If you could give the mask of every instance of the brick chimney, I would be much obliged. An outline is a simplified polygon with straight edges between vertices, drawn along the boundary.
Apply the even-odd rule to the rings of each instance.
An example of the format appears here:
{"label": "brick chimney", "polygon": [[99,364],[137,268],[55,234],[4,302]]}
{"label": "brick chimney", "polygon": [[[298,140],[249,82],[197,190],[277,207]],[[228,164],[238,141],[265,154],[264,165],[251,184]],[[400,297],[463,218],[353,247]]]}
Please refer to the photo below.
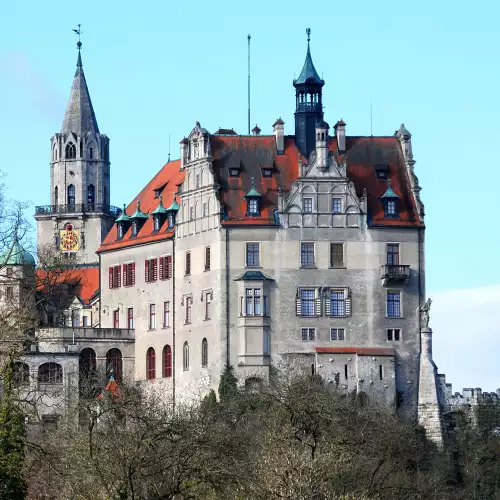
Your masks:
{"label": "brick chimney", "polygon": [[335,128],[336,135],[339,154],[344,154],[346,150],[346,145],[345,132],[346,124],[341,118],[336,124],[334,128]]}
{"label": "brick chimney", "polygon": [[276,141],[277,154],[281,155],[282,154],[284,153],[284,121],[280,118],[278,118],[275,122],[273,126],[273,131]]}

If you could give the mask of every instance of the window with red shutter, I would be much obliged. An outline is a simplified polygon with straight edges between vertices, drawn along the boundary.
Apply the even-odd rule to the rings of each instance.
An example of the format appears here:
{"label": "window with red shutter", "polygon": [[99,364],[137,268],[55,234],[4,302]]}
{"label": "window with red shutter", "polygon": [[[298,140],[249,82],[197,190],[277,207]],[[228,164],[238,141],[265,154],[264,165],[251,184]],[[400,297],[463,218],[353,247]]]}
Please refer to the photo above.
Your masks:
{"label": "window with red shutter", "polygon": [[190,252],[186,252],[185,257],[185,275],[190,275],[191,273],[191,257]]}
{"label": "window with red shutter", "polygon": [[166,258],[166,271],[167,279],[171,279],[172,277],[172,256],[170,255],[169,254]]}
{"label": "window with red shutter", "polygon": [[158,278],[158,262],[157,258],[153,258],[155,259],[152,259],[153,277],[153,281],[156,281]]}
{"label": "window with red shutter", "polygon": [[121,285],[121,266],[119,265],[115,267],[116,275],[116,287],[120,287]]}
{"label": "window with red shutter", "polygon": [[171,348],[169,345],[165,345],[163,349],[163,377],[171,377],[172,375],[172,353]]}
{"label": "window with red shutter", "polygon": [[111,290],[114,286],[113,285],[113,267],[109,267],[109,287]]}
{"label": "window with red shutter", "polygon": [[155,378],[155,353],[154,348],[150,347],[147,352],[146,360],[147,362],[147,379],[150,380]]}
{"label": "window with red shutter", "polygon": [[128,282],[127,276],[128,264],[124,264],[123,267],[123,284],[124,286],[128,286],[129,283]]}
{"label": "window with red shutter", "polygon": [[149,282],[149,261],[147,260],[145,260],[145,282]]}
{"label": "window with red shutter", "polygon": [[206,246],[205,249],[205,271],[206,271],[210,270],[211,266],[210,257],[210,246]]}
{"label": "window with red shutter", "polygon": [[131,284],[134,285],[135,285],[135,263],[134,261],[131,265]]}
{"label": "window with red shutter", "polygon": [[163,256],[159,258],[159,278],[160,280],[164,280],[165,279],[164,268],[164,258]]}

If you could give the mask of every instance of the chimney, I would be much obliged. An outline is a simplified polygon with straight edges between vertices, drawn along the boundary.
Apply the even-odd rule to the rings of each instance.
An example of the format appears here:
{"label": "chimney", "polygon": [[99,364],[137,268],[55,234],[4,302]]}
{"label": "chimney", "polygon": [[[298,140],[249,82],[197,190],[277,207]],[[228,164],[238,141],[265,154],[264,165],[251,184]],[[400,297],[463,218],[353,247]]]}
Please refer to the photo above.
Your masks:
{"label": "chimney", "polygon": [[273,131],[276,141],[277,154],[280,155],[284,153],[284,121],[280,118],[278,118],[274,124],[273,127]]}
{"label": "chimney", "polygon": [[180,144],[180,154],[181,170],[184,169],[185,165],[187,161],[188,149],[188,139],[184,137],[181,141]]}
{"label": "chimney", "polygon": [[336,133],[338,149],[339,154],[344,154],[346,150],[346,146],[345,131],[346,124],[341,118],[336,124],[334,128]]}

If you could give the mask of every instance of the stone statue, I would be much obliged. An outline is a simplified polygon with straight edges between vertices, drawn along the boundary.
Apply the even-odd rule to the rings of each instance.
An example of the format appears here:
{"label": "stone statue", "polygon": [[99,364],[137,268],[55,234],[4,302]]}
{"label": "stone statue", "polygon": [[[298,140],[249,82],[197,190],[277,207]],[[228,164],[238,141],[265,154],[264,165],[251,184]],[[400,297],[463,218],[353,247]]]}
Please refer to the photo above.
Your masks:
{"label": "stone statue", "polygon": [[430,308],[432,303],[432,299],[429,298],[423,306],[422,306],[420,310],[420,314],[421,328],[429,328],[430,312]]}

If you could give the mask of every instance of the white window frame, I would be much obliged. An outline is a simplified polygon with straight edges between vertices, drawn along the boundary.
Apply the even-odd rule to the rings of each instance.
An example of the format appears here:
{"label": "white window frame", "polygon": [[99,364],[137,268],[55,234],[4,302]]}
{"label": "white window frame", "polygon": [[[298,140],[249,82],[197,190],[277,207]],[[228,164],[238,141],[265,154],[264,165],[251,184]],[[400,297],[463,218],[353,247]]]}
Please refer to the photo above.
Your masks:
{"label": "white window frame", "polygon": [[[329,340],[335,342],[345,342],[346,340],[346,328],[344,327],[331,327],[330,330],[330,336]],[[332,331],[335,330],[337,331],[337,339],[333,339],[332,336]],[[343,331],[343,339],[339,339],[338,336],[338,331],[341,330]]]}
{"label": "white window frame", "polygon": [[[304,326],[300,328],[300,338],[302,342],[315,342],[317,339],[317,331],[316,327],[308,327]],[[303,339],[303,330],[307,330],[307,339]],[[314,331],[314,337],[312,340],[310,337],[310,330]]]}
{"label": "white window frame", "polygon": [[[148,306],[148,329],[151,330],[156,330],[156,314],[157,316],[156,307],[156,303],[149,303]],[[154,315],[150,314],[152,313],[152,305],[154,308]]]}
{"label": "white window frame", "polygon": [[[245,268],[253,268],[257,269],[262,267],[262,253],[261,242],[255,241],[246,241],[244,247],[244,258]],[[259,256],[259,260],[258,265],[254,266],[253,264],[252,266],[248,265],[247,255],[248,253],[248,245],[250,244],[254,244],[258,245]]]}
{"label": "white window frame", "polygon": [[[169,328],[170,326],[170,319],[171,315],[170,304],[170,300],[165,300],[163,301],[162,318],[163,328]],[[164,310],[166,309],[165,307],[167,303],[168,305],[168,311]]]}
{"label": "white window frame", "polygon": [[[299,256],[299,268],[308,269],[314,269],[317,267],[316,250],[316,242],[314,241],[300,241]],[[313,262],[312,266],[303,266],[302,261],[302,245],[304,244],[312,244],[313,246]]]}
{"label": "white window frame", "polygon": [[[386,328],[386,339],[385,337],[386,342],[402,342],[403,333],[402,328],[398,327],[396,328]],[[392,340],[389,340],[388,336],[388,332],[391,331],[395,332],[393,331],[395,330],[399,330],[399,340],[395,340],[394,337],[394,332]]]}

